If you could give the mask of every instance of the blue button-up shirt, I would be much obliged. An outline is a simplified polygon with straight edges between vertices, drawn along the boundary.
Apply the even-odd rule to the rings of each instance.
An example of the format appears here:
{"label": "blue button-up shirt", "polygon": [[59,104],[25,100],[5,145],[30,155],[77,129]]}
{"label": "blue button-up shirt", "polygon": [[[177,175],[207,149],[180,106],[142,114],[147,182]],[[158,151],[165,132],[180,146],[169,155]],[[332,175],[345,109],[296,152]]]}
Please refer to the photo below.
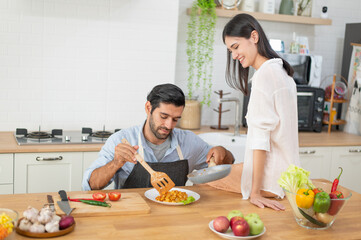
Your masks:
{"label": "blue button-up shirt", "polygon": [[[91,175],[94,170],[105,165],[114,159],[114,155],[115,147],[120,143],[123,138],[127,139],[132,146],[141,144],[138,141],[140,133],[141,143],[144,150],[144,158],[146,162],[172,162],[180,160],[176,149],[179,144],[184,158],[188,160],[189,172],[207,167],[206,156],[209,151],[212,147],[191,131],[174,128],[172,132],[170,148],[166,151],[165,156],[159,161],[156,158],[151,148],[147,144],[142,130],[144,125],[139,126],[136,126],[116,132],[109,137],[99,153],[98,157],[85,172],[83,178],[82,187],[85,191],[90,190],[89,181]],[[108,185],[115,181],[115,188],[122,188],[126,180],[133,169],[134,163],[126,162],[116,173],[110,181]]]}

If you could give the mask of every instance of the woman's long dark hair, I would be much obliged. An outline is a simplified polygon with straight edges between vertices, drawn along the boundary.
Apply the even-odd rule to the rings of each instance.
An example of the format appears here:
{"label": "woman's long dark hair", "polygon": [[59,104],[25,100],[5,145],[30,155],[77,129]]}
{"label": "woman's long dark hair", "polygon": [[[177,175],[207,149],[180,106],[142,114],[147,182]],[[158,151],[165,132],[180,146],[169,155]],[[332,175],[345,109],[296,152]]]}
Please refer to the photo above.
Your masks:
{"label": "woman's long dark hair", "polygon": [[[258,53],[262,56],[268,59],[277,58],[281,57],[272,49],[264,31],[259,23],[255,18],[250,15],[246,14],[238,14],[229,21],[224,28],[223,33],[223,42],[225,43],[225,36],[240,37],[250,39],[252,31],[256,30],[259,36],[259,39],[257,45]],[[239,90],[248,96],[248,83],[249,67],[245,68],[244,69],[238,60],[233,60],[231,53],[227,49],[226,83],[231,87]],[[284,68],[289,76],[293,77],[294,70],[293,69],[288,62],[282,59]]]}

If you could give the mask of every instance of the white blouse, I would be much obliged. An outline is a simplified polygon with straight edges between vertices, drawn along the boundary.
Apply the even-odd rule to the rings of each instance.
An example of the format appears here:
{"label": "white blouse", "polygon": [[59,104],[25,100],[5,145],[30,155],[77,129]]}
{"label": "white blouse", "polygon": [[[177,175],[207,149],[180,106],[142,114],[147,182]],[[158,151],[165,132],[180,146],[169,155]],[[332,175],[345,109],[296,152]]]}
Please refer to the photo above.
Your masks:
{"label": "white blouse", "polygon": [[251,80],[252,86],[246,118],[248,127],[245,157],[241,181],[241,188],[243,199],[248,199],[250,195],[252,187],[253,165],[253,150],[266,150],[266,156],[263,181],[261,190],[272,192],[281,198],[285,197],[282,188],[278,185],[277,181],[283,171],[287,169],[290,164],[294,164],[300,167],[299,156],[298,131],[297,98],[297,93],[295,81],[292,77],[288,76],[283,66],[282,58],[274,58],[266,61],[254,74]]}

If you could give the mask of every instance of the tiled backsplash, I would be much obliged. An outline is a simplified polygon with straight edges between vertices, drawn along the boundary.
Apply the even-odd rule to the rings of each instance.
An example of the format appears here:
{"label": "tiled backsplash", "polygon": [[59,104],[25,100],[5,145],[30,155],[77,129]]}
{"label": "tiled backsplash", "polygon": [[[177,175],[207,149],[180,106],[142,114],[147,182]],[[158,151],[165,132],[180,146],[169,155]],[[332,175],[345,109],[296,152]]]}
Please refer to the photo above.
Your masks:
{"label": "tiled backsplash", "polygon": [[[53,128],[76,129],[85,126],[100,130],[105,123],[107,129],[122,128],[141,123],[145,119],[144,106],[146,95],[154,85],[167,82],[174,82],[186,91],[187,68],[186,45],[186,34],[188,18],[185,9],[191,6],[193,0],[0,0],[0,131],[13,131],[17,126],[35,130],[40,124],[44,130]],[[292,39],[292,32],[308,37],[311,53],[323,56],[322,76],[340,72],[341,68],[345,23],[361,22],[361,1],[357,0],[340,1],[336,0],[313,0],[313,17],[319,17],[322,5],[327,4],[332,22],[331,26],[308,25],[262,21],[261,23],[269,38],[284,39],[287,49]],[[231,89],[226,85],[224,77],[226,57],[226,49],[221,38],[222,29],[230,18],[218,18],[216,28],[213,91],[221,89],[232,94],[227,96],[238,96],[242,98],[240,93]],[[217,108],[217,95],[213,94],[211,107],[203,106],[202,124],[217,124],[217,113],[211,109]],[[234,104],[228,103],[222,107],[231,111],[223,114],[222,124],[234,124]]]}
{"label": "tiled backsplash", "polygon": [[179,2],[174,0],[52,0],[0,0],[0,131],[13,131],[17,127],[23,127],[34,130],[40,125],[47,130],[52,128],[79,129],[85,125],[100,130],[105,123],[107,129],[122,128],[141,122],[145,119],[144,106],[147,94],[155,84],[174,81]]}

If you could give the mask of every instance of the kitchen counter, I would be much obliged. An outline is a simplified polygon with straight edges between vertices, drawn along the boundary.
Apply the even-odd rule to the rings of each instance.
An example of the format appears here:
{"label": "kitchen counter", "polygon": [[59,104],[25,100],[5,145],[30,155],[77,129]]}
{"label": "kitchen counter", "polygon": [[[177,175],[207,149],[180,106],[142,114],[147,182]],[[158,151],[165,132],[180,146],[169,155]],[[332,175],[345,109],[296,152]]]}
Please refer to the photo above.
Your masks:
{"label": "kitchen counter", "polygon": [[19,146],[16,141],[14,136],[14,132],[0,132],[0,153],[25,153],[48,152],[98,152],[104,144],[66,144],[34,145],[25,145]]}
{"label": "kitchen counter", "polygon": [[[42,145],[27,145],[19,146],[16,142],[13,132],[0,132],[0,153],[18,153],[41,152],[98,152],[104,144],[76,144]],[[300,147],[319,147],[342,146],[361,146],[361,136],[350,134],[340,131],[334,131],[329,134],[325,131],[320,133],[310,132],[299,132],[299,143]],[[197,134],[208,132],[227,132],[232,133],[234,132],[233,127],[225,131],[216,130],[212,129],[208,126],[202,126],[202,128],[198,130],[192,130]],[[246,134],[247,130],[246,128],[241,128],[240,131],[241,134]]]}
{"label": "kitchen counter", "polygon": [[[197,202],[184,206],[170,206],[153,202],[144,197],[144,192],[148,189],[121,189],[120,192],[138,192],[145,200],[151,209],[149,214],[115,216],[83,217],[75,218],[76,226],[73,232],[61,237],[61,239],[151,239],[221,239],[208,228],[208,223],[217,216],[227,215],[230,210],[240,209],[244,214],[255,213],[259,214],[266,227],[266,233],[260,239],[361,239],[361,221],[361,194],[353,192],[351,197],[331,228],[324,230],[310,230],[300,227],[294,219],[290,205],[286,199],[280,200],[282,204],[286,207],[286,211],[275,211],[268,208],[261,209],[242,199],[239,194],[218,190],[205,185],[198,185],[190,187],[183,187],[198,193],[201,197]],[[29,205],[39,209],[46,203],[46,194],[58,195],[54,192],[52,193],[20,194],[10,195],[0,195],[0,207],[14,209],[21,214]],[[29,239],[19,235],[15,233],[15,239]],[[94,193],[92,192],[68,192],[69,196],[78,193]]]}

